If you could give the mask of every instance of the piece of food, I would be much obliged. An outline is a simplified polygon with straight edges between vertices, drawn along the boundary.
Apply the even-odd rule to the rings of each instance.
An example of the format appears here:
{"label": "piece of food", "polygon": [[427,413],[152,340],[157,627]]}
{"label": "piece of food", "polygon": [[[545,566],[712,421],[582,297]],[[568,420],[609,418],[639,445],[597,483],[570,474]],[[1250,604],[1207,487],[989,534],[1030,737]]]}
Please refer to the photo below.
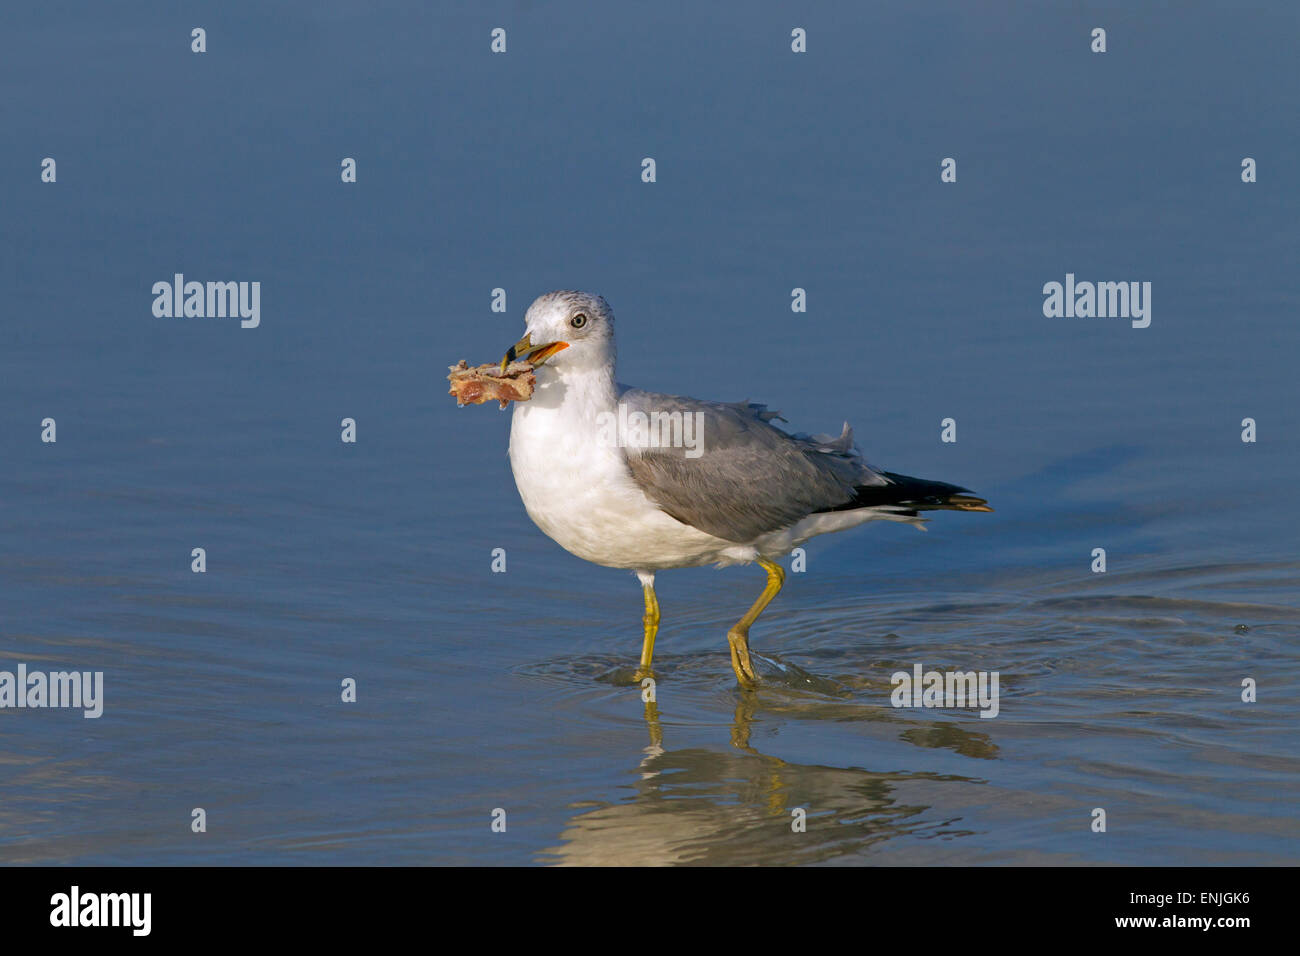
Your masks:
{"label": "piece of food", "polygon": [[503,410],[510,401],[526,401],[531,398],[536,381],[532,365],[526,362],[511,362],[503,374],[499,364],[485,364],[470,369],[464,359],[455,366],[451,366],[448,378],[451,386],[449,393],[457,399],[458,405],[479,404],[493,400],[498,400]]}

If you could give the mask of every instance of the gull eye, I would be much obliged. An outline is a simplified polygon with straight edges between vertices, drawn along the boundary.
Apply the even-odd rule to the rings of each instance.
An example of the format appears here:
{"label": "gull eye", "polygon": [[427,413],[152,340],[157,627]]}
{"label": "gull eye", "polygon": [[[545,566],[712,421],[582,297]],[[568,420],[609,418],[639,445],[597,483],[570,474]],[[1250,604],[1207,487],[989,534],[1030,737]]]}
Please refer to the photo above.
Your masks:
{"label": "gull eye", "polygon": [[570,320],[570,325],[576,329],[582,329],[587,323],[587,316],[582,313],[576,313]]}

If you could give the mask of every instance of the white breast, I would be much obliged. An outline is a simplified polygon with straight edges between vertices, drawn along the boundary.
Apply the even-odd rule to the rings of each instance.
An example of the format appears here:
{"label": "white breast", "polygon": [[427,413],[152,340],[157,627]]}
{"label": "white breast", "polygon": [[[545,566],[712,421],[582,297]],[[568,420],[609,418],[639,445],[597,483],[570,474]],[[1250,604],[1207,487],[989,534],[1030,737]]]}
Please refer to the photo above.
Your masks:
{"label": "white breast", "polygon": [[576,556],[603,566],[648,570],[751,559],[745,549],[684,524],[661,511],[637,486],[626,466],[623,449],[609,443],[600,428],[599,413],[617,410],[613,383],[567,376],[564,382],[544,368],[538,374],[538,387],[531,401],[514,404],[509,453],[516,484],[530,518],[551,538]]}

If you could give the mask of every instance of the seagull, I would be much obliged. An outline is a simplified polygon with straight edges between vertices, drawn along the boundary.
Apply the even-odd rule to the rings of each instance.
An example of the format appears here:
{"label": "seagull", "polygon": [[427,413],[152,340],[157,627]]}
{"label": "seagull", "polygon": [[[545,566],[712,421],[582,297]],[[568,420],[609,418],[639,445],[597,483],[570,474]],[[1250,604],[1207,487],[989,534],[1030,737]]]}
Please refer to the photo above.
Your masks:
{"label": "seagull", "polygon": [[636,682],[652,675],[651,662],[661,616],[654,586],[657,571],[714,564],[720,567],[756,563],[768,574],[765,587],[753,605],[727,633],[733,670],[740,687],[753,690],[759,682],[748,644],[749,629],[784,585],[784,572],[777,559],[814,536],[844,530],[876,519],[907,523],[924,530],[919,512],[936,510],[991,512],[986,501],[955,485],[877,470],[862,459],[846,422],[839,436],[790,434],[771,423],[781,417],[763,404],[710,402],[619,385],[615,378],[615,317],[602,296],[576,291],[556,291],[537,297],[525,314],[525,336],[505,353],[501,369],[518,360],[532,365],[537,385],[530,400],[514,403],[508,455],[524,508],[538,528],[573,555],[598,565],[634,571],[644,589],[643,642]]}

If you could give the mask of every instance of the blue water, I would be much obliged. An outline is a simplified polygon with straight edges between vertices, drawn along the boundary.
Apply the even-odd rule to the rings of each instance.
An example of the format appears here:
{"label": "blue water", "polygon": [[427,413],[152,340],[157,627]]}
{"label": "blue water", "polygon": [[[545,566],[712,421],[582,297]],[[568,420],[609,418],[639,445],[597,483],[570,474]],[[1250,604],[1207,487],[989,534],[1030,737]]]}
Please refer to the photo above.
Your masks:
{"label": "blue water", "polygon": [[[103,671],[104,716],[65,710],[0,710],[0,861],[131,864],[974,863],[1256,864],[1300,861],[1295,699],[1300,691],[1296,377],[1300,190],[1293,175],[1295,9],[1285,2],[1156,10],[829,3],[795,13],[785,4],[261,4],[49,4],[0,14],[0,243],[0,668]],[[601,292],[618,314],[620,379],[660,391],[769,403],[798,430],[835,432],[846,418],[873,464],[975,489],[995,514],[937,513],[928,534],[881,524],[818,539],[751,636],[768,681],[754,694],[736,688],[723,635],[762,586],[756,568],[661,573],[656,706],[624,681],[640,649],[641,593],[631,574],[587,565],[544,537],[525,516],[505,456],[510,417],[489,406],[458,409],[446,393],[447,365],[493,361],[519,336],[530,299],[555,287]],[[1001,673],[1000,714],[890,707],[890,674],[914,666]],[[1152,323],[1043,317],[1041,288],[1066,277],[1152,282]],[[262,321],[153,317],[153,282],[259,280]],[[1094,26],[1108,29],[1108,53],[1088,51]],[[957,183],[939,182],[942,158],[958,160]],[[1258,183],[1240,182],[1244,156],[1258,160]],[[808,53],[790,52],[793,27],[807,29]],[[358,182],[340,182],[342,158],[357,159]],[[189,51],[194,26],[207,29],[207,53]],[[807,289],[807,313],[790,312],[792,288]],[[505,55],[488,51],[496,26],[508,30]],[[57,160],[57,183],[40,182],[42,158]],[[356,419],[357,443],[339,441],[343,417]],[[657,182],[641,182],[642,158],[656,158]],[[507,289],[507,313],[489,310],[495,287]],[[492,549],[506,548],[507,573],[491,572]],[[1258,681],[1258,702],[1242,702],[1242,679]],[[940,441],[942,419],[956,419],[957,442]],[[206,573],[189,570],[194,547],[206,549]]]}

